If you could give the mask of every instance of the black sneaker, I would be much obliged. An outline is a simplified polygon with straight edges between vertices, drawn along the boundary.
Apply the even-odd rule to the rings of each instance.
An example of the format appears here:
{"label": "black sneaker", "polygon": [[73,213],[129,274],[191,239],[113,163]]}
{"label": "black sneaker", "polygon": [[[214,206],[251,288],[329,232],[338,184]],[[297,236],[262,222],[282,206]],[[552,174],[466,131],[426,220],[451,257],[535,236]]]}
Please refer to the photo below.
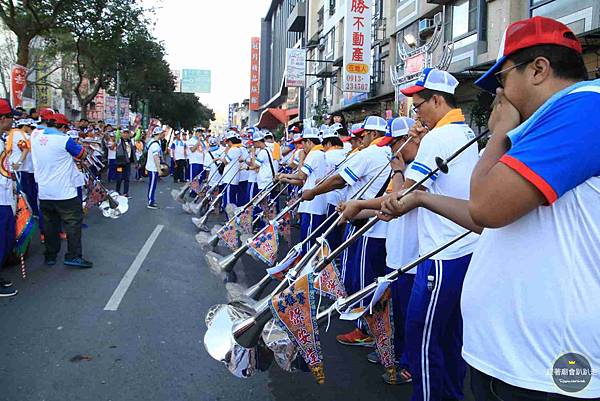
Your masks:
{"label": "black sneaker", "polygon": [[65,259],[64,260],[64,265],[81,268],[91,268],[93,267],[93,263],[82,258],[83,257],[77,257],[79,258]]}
{"label": "black sneaker", "polygon": [[12,287],[13,283],[11,281],[0,278],[0,288],[7,288]]}
{"label": "black sneaker", "polygon": [[159,209],[159,206],[155,203],[151,203],[147,205],[147,208],[152,209]]}
{"label": "black sneaker", "polygon": [[12,288],[0,287],[0,297],[9,297],[17,295],[18,291],[17,290]]}
{"label": "black sneaker", "polygon": [[56,263],[56,258],[54,257],[55,258],[46,257],[45,260],[45,264],[48,266],[54,266]]}

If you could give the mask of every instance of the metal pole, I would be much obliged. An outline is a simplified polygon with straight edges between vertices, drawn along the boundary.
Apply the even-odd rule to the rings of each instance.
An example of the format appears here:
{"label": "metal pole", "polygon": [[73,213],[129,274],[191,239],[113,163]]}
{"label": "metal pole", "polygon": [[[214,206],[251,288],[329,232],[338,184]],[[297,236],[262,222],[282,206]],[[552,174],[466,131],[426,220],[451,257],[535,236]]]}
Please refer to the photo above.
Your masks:
{"label": "metal pole", "polygon": [[[299,116],[300,122],[304,120],[306,116],[306,90],[307,80],[305,74],[304,81],[304,86],[300,88],[299,93]],[[304,30],[301,41],[301,48],[305,49],[306,53],[308,51],[307,46],[308,29],[309,7],[309,0],[304,0],[305,12],[305,19]],[[306,71],[307,61],[305,61],[305,73]],[[305,60],[309,58],[306,56]]]}
{"label": "metal pole", "polygon": [[121,120],[120,119],[120,74],[119,67],[117,67],[116,78],[116,128],[119,129]]}

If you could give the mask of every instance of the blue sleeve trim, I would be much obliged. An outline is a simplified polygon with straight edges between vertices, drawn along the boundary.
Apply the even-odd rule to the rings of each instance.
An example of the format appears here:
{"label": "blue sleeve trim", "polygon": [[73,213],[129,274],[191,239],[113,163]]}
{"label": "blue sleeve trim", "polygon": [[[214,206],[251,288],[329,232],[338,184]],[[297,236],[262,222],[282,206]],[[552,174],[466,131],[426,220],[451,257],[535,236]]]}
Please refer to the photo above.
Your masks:
{"label": "blue sleeve trim", "polygon": [[349,177],[356,182],[357,180],[358,182],[359,178],[349,167],[346,167],[344,170],[345,173],[348,174]]}
{"label": "blue sleeve trim", "polygon": [[[431,173],[433,171],[429,167],[422,163],[416,162],[417,161],[413,162],[413,168],[416,169],[415,166],[418,166],[422,168],[425,172],[425,174]],[[417,170],[420,171],[422,170]]]}
{"label": "blue sleeve trim", "polygon": [[78,159],[81,155],[83,150],[83,147],[76,142],[71,138],[67,138],[69,139],[66,142],[65,147],[66,151],[73,157]]}

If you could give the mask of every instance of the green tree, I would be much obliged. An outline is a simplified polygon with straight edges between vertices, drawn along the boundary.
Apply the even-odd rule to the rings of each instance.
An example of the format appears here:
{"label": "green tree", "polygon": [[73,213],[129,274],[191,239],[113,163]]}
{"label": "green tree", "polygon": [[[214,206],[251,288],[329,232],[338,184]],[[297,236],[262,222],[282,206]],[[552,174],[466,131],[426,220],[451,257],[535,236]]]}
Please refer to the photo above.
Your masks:
{"label": "green tree", "polygon": [[85,3],[88,1],[64,0],[0,0],[0,17],[4,23],[17,37],[17,64],[28,66],[31,43],[36,36],[43,36],[48,35],[58,28],[63,26],[65,20],[72,12],[74,6],[79,3]]}
{"label": "green tree", "polygon": [[150,98],[150,114],[157,117],[164,123],[176,128],[182,128],[190,130],[197,126],[209,127],[210,121],[215,121],[215,116],[213,110],[200,103],[198,99],[194,94],[173,92],[169,93],[153,93]]}
{"label": "green tree", "polygon": [[83,117],[87,116],[87,108],[101,88],[113,88],[117,69],[122,69],[125,58],[126,49],[134,43],[139,36],[148,37],[147,27],[148,22],[145,16],[145,11],[138,0],[87,0],[79,2],[65,21],[61,35],[56,35],[56,50],[61,53],[72,55],[77,78],[74,87],[74,91],[81,107],[81,113]]}

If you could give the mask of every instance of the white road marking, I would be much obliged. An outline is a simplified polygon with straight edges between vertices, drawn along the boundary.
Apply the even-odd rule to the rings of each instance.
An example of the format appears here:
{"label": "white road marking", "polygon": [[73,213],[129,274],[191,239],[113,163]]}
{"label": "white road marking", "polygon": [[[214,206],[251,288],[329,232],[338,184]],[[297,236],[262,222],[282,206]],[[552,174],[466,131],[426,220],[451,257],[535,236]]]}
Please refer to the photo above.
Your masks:
{"label": "white road marking", "polygon": [[153,245],[164,227],[163,225],[157,225],[139,252],[112,295],[104,308],[107,311],[116,311],[118,308],[124,296],[131,284]]}

